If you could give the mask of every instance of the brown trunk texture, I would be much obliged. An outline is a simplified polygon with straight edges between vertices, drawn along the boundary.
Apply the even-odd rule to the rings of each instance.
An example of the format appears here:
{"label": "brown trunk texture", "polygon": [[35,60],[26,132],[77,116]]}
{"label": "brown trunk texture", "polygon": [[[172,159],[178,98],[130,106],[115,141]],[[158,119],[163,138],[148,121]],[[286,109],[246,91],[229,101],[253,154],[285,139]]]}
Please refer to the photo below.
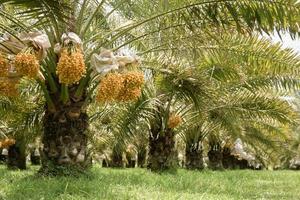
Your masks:
{"label": "brown trunk texture", "polygon": [[122,168],[124,167],[123,156],[122,158],[122,153],[117,152],[113,152],[111,161],[109,166],[115,168]]}
{"label": "brown trunk texture", "polygon": [[36,155],[36,151],[38,150],[34,149],[30,152],[30,160],[32,165],[40,165],[41,161],[40,163],[40,156],[38,155]]}
{"label": "brown trunk texture", "polygon": [[8,152],[7,165],[9,169],[18,169],[25,170],[26,168],[26,157],[25,148],[22,147],[22,144],[19,144],[17,141],[17,143],[13,145],[8,148]]}
{"label": "brown trunk texture", "polygon": [[187,144],[186,149],[186,168],[189,169],[196,170],[200,170],[204,169],[203,151],[202,146],[202,145],[198,143],[196,144]]}
{"label": "brown trunk texture", "polygon": [[83,171],[91,165],[91,161],[87,146],[88,139],[86,134],[88,129],[89,122],[88,121],[88,115],[81,109],[83,102],[75,102],[71,100],[67,105],[62,105],[58,102],[56,106],[57,110],[54,112],[47,109],[46,110],[43,121],[44,127],[44,133],[42,137],[43,148],[41,154],[42,168],[41,166],[40,172],[44,174],[58,175],[68,173],[68,170]]}
{"label": "brown trunk texture", "polygon": [[172,130],[171,129],[167,129],[163,134],[156,130],[152,130],[152,131],[149,137],[149,146],[148,163],[147,168],[152,170],[155,171],[159,171],[171,169],[175,169],[178,165],[177,150],[176,152],[175,145],[175,136]]}
{"label": "brown trunk texture", "polygon": [[105,168],[109,167],[108,161],[105,159],[103,159],[102,163],[102,167]]}
{"label": "brown trunk texture", "polygon": [[138,158],[138,162],[137,160],[138,164],[137,162],[138,167],[144,168],[146,164],[147,151],[146,147],[145,147],[138,149],[138,156],[137,154]]}
{"label": "brown trunk texture", "polygon": [[231,150],[228,148],[224,148],[223,151],[222,166],[223,164],[224,169],[234,169],[235,167],[235,158],[232,154],[231,156]]}
{"label": "brown trunk texture", "polygon": [[222,162],[223,158],[222,149],[220,145],[218,143],[217,145],[213,145],[208,153],[209,163],[209,167],[214,170],[222,170],[223,168]]}
{"label": "brown trunk texture", "polygon": [[126,153],[126,161],[127,159],[126,167],[129,168],[135,168],[136,162],[135,158],[134,160],[131,154],[130,153]]}
{"label": "brown trunk texture", "polygon": [[231,149],[226,147],[226,148],[223,149],[222,156],[222,164],[225,170],[226,169],[247,169],[248,167],[248,161],[243,159],[239,160],[238,158],[233,155],[231,155]]}

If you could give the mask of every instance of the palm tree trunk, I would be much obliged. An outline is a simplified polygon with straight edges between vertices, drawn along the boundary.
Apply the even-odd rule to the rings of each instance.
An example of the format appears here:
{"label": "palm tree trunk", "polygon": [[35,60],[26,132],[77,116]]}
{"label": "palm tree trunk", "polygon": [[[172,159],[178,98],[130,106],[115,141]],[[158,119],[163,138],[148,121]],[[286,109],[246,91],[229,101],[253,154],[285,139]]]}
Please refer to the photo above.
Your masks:
{"label": "palm tree trunk", "polygon": [[112,159],[109,165],[110,167],[117,168],[123,168],[124,166],[123,158],[122,153],[118,152],[114,152],[114,150],[112,154]]}
{"label": "palm tree trunk", "polygon": [[129,154],[131,153],[126,153],[126,161],[127,159],[126,167],[129,168],[135,168],[136,164],[136,160],[134,156],[135,155]]}
{"label": "palm tree trunk", "polygon": [[227,147],[226,146],[223,150],[222,155],[223,153],[222,164],[225,169],[234,169],[236,166],[235,167],[236,163],[235,165],[236,160],[234,156],[232,155],[231,154],[231,149]]}
{"label": "palm tree trunk", "polygon": [[214,145],[213,145],[208,153],[209,163],[209,167],[214,170],[222,170],[223,168],[222,160],[223,158],[222,149],[220,144],[219,143]]}
{"label": "palm tree trunk", "polygon": [[187,144],[186,149],[186,168],[189,169],[196,170],[200,170],[204,169],[203,153],[202,144],[196,143],[192,143],[194,144]]}
{"label": "palm tree trunk", "polygon": [[8,148],[8,154],[7,163],[8,169],[18,169],[25,170],[26,168],[26,158],[25,145],[21,143],[23,142],[17,141],[16,140],[16,144],[13,145]]}
{"label": "palm tree trunk", "polygon": [[243,159],[239,160],[236,156],[232,155],[231,154],[231,149],[227,147],[226,146],[223,150],[222,157],[223,155],[222,161],[223,167],[226,169],[245,169],[249,168],[249,165],[247,160]]}
{"label": "palm tree trunk", "polygon": [[109,167],[109,165],[107,159],[103,159],[102,162],[102,167],[104,168]]}
{"label": "palm tree trunk", "polygon": [[38,149],[32,149],[32,151],[30,153],[30,160],[32,165],[40,165],[40,156],[41,155],[37,154]]}
{"label": "palm tree trunk", "polygon": [[152,133],[149,138],[149,146],[148,163],[147,167],[152,170],[155,171],[159,171],[171,169],[175,169],[178,165],[177,150],[176,152],[175,145],[175,136],[172,130],[173,129],[167,129],[162,135],[159,130],[152,130],[151,133]]}
{"label": "palm tree trunk", "polygon": [[[61,102],[56,102],[56,111],[54,112],[47,109],[46,110],[43,121],[44,127],[44,133],[42,137],[43,148],[41,154],[42,168],[41,166],[40,172],[44,174],[51,174],[56,175],[64,172],[65,167],[69,170],[83,171],[91,165],[91,158],[88,151],[87,146],[88,139],[86,134],[88,129],[89,122],[88,121],[88,116],[86,112],[82,107],[84,101],[75,102],[71,100],[68,104],[63,106]],[[54,99],[59,99],[59,97],[55,97]]]}
{"label": "palm tree trunk", "polygon": [[138,164],[137,162],[138,167],[143,168],[144,168],[146,164],[147,150],[145,146],[141,146],[143,147],[139,147],[138,149],[138,153],[137,157],[138,156],[137,160]]}
{"label": "palm tree trunk", "polygon": [[135,168],[137,163],[137,150],[135,145],[129,144],[131,145],[127,145],[127,147],[125,151],[126,161],[126,167],[129,168]]}

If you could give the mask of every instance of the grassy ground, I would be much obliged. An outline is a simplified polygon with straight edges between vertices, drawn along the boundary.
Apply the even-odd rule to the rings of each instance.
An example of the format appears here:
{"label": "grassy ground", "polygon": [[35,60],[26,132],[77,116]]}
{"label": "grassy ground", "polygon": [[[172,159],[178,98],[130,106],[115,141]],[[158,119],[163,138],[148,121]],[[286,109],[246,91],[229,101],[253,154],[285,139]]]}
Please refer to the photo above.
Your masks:
{"label": "grassy ground", "polygon": [[92,170],[91,175],[79,178],[64,177],[58,178],[41,178],[34,175],[38,168],[32,168],[26,171],[7,171],[4,166],[0,166],[0,200],[78,200],[89,199],[87,200],[120,199],[181,199],[185,200],[190,199],[218,199],[222,200],[231,199],[281,199],[293,200],[300,199],[300,172],[292,171],[247,171],[249,170],[215,172],[211,171],[196,172],[184,170],[178,170],[177,174],[163,173],[165,174],[158,174],[152,173],[144,169],[110,169],[94,167]]}

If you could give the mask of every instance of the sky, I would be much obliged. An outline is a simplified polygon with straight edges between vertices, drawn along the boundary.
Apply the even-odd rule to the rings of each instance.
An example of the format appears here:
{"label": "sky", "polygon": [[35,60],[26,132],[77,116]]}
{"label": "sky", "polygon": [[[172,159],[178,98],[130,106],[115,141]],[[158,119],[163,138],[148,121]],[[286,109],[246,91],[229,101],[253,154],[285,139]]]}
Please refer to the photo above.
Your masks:
{"label": "sky", "polygon": [[300,55],[300,39],[292,40],[290,36],[288,34],[282,35],[282,42],[278,35],[276,35],[272,36],[272,40],[275,42],[279,42],[282,43],[283,47],[287,48],[291,48],[298,52]]}
{"label": "sky", "polygon": [[[272,36],[272,41],[277,42],[278,42],[282,43],[283,47],[287,48],[291,48],[295,50],[300,56],[300,40],[299,38],[294,40],[292,40],[290,36],[287,34],[280,36],[282,37],[282,41],[278,35],[276,35]],[[294,99],[294,97],[290,97],[286,96],[285,97],[281,97],[286,100],[290,100]]]}

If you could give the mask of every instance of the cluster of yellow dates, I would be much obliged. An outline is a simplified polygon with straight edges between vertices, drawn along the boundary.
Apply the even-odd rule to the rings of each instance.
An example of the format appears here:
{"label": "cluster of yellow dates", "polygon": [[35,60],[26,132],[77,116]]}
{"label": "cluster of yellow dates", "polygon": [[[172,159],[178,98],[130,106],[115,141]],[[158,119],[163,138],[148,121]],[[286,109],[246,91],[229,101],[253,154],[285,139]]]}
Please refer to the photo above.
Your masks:
{"label": "cluster of yellow dates", "polygon": [[16,55],[14,65],[15,63],[15,69],[17,73],[18,74],[22,76],[26,76],[30,78],[36,78],[39,72],[40,68],[39,62],[35,54],[28,52],[22,52]]}
{"label": "cluster of yellow dates", "polygon": [[[39,60],[37,58],[35,54],[29,51],[22,51],[15,56],[13,61],[9,62],[5,56],[0,54],[0,95],[11,97],[14,97],[18,95],[18,89],[19,77],[25,76],[29,78],[37,78],[39,74],[40,68]],[[63,83],[68,85],[76,83],[85,75],[86,71],[85,65],[82,52],[78,50],[77,52],[68,53],[67,49],[63,49],[57,67],[57,74],[59,78],[59,82]],[[11,65],[13,65],[13,69],[12,69]]]}
{"label": "cluster of yellow dates", "polygon": [[123,102],[127,102],[137,100],[141,94],[141,90],[142,86],[144,83],[144,77],[143,73],[134,71],[132,72],[128,72],[123,74],[117,73],[110,73],[105,76],[102,80],[98,89],[98,93],[96,99],[99,102],[110,102],[114,101]]}
{"label": "cluster of yellow dates", "polygon": [[8,67],[8,62],[0,53],[0,77],[7,77],[8,75],[9,65]]}
{"label": "cluster of yellow dates", "polygon": [[0,95],[11,97],[19,96],[18,95],[18,85],[20,77],[25,76],[31,78],[36,78],[38,75],[40,69],[40,65],[38,60],[34,52],[29,48],[28,48],[24,50],[26,51],[22,51],[19,53],[11,60],[8,59],[8,56],[4,56],[4,55],[0,53]]}
{"label": "cluster of yellow dates", "polygon": [[10,66],[8,61],[4,56],[0,54],[0,95],[4,96],[13,97],[17,96],[18,94],[18,90],[17,86],[19,82],[19,79],[14,77],[10,77],[9,74]]}
{"label": "cluster of yellow dates", "polygon": [[168,128],[172,128],[171,129],[175,128],[182,123],[182,118],[179,116],[175,114],[171,114],[168,121]]}
{"label": "cluster of yellow dates", "polygon": [[9,97],[14,97],[18,96],[18,88],[17,86],[20,80],[13,78],[4,77],[0,79],[0,95],[1,95]]}
{"label": "cluster of yellow dates", "polygon": [[0,148],[8,148],[13,145],[15,144],[15,140],[14,139],[6,138],[7,139],[0,140]]}
{"label": "cluster of yellow dates", "polygon": [[69,50],[65,48],[66,49],[62,49],[61,54],[59,61],[57,65],[56,72],[59,78],[59,82],[63,84],[69,85],[80,82],[80,79],[84,77],[86,73],[86,68],[85,66],[83,53],[79,49],[75,49],[75,51],[69,51]]}

